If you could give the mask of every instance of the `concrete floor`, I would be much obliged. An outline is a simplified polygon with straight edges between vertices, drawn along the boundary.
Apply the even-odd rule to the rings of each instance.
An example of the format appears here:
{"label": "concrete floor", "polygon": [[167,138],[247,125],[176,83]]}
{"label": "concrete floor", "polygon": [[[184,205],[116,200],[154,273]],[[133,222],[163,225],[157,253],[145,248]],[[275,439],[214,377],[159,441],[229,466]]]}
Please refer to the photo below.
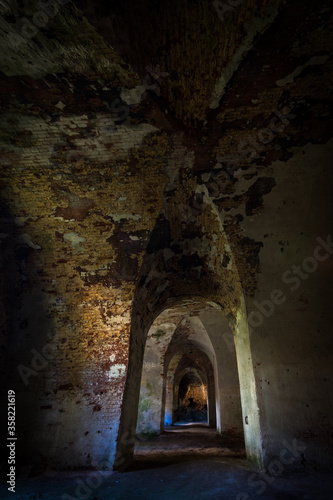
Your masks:
{"label": "concrete floor", "polygon": [[136,458],[132,470],[124,473],[91,471],[69,472],[49,471],[39,476],[18,480],[15,494],[8,492],[5,484],[0,484],[0,499],[49,499],[66,500],[70,499],[93,500],[209,500],[247,500],[251,499],[264,500],[286,500],[290,499],[325,500],[333,499],[332,474],[316,471],[305,471],[279,476],[266,475],[259,472],[244,458],[244,446],[240,438],[216,438],[216,434],[212,429],[194,428],[171,429],[154,440],[137,442],[135,453]]}
{"label": "concrete floor", "polygon": [[208,428],[206,424],[186,423],[188,424],[174,426],[166,428],[164,433],[154,439],[146,441],[137,440],[135,448],[135,461],[137,466],[142,465],[145,461],[147,467],[153,462],[154,464],[159,463],[162,465],[166,463],[171,464],[176,460],[178,461],[187,458],[217,457],[220,458],[230,457],[237,458],[246,458],[243,436],[222,436],[218,434],[215,429]]}

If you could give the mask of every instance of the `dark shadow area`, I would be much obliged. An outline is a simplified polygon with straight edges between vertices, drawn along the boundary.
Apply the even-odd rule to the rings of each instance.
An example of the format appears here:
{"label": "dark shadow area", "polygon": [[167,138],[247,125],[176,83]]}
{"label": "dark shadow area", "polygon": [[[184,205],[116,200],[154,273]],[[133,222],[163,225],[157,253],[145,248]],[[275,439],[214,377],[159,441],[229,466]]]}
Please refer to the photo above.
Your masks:
{"label": "dark shadow area", "polygon": [[[23,500],[30,498],[46,498],[50,500],[77,498],[124,500],[136,500],[140,499],[151,500],[182,500],[193,499],[200,500],[245,499],[249,500],[257,497],[261,500],[286,500],[293,499],[326,500],[331,498],[331,479],[327,473],[315,472],[310,476],[307,472],[303,472],[278,476],[268,473],[264,477],[250,464],[242,459],[222,459],[218,457],[211,457],[207,459],[189,459],[171,464],[151,464],[147,470],[143,468],[122,473],[97,471],[73,471],[69,472],[49,471],[41,476],[25,480],[19,481],[15,500]],[[0,495],[2,500],[12,499],[0,484]],[[260,496],[254,493],[259,490]]]}
{"label": "dark shadow area", "polygon": [[[13,443],[15,437],[15,456],[16,476],[19,480],[23,466],[29,466],[32,474],[36,468],[45,470],[43,457],[36,453],[33,448],[34,434],[39,431],[36,427],[37,413],[40,408],[40,400],[45,392],[46,374],[50,364],[50,350],[45,356],[44,347],[47,343],[47,334],[53,331],[54,323],[46,307],[42,290],[46,272],[41,265],[40,256],[42,249],[33,235],[29,233],[29,215],[23,213],[20,209],[16,212],[8,208],[8,200],[14,205],[20,205],[13,194],[19,181],[18,177],[11,174],[9,170],[13,168],[12,164],[7,168],[7,157],[2,157],[6,165],[1,167],[0,220],[0,350],[1,402],[1,426],[5,443]],[[6,481],[9,469],[8,458],[10,449],[2,445],[0,459],[0,481]],[[12,408],[8,412],[13,423],[10,427],[7,418],[7,406],[9,402]]]}

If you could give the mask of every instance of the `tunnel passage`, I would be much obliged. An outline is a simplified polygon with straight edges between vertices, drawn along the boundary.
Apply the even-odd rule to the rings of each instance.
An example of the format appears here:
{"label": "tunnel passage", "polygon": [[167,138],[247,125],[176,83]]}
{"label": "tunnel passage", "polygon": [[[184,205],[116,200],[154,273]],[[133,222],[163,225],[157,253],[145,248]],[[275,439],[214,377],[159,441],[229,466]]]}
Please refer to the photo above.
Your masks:
{"label": "tunnel passage", "polygon": [[243,429],[239,382],[235,348],[230,347],[231,330],[221,311],[209,304],[195,300],[189,300],[178,306],[167,308],[155,319],[148,332],[143,359],[136,428],[136,435],[143,439],[156,437],[174,425],[201,423],[223,434],[243,436]]}
{"label": "tunnel passage", "polygon": [[148,332],[143,359],[136,429],[136,437],[131,468],[148,466],[159,461],[171,463],[193,455],[197,457],[220,456],[245,457],[244,430],[242,420],[240,389],[235,348],[230,347],[231,330],[222,312],[211,304],[193,299],[189,299],[176,306],[165,309],[154,321]]}
{"label": "tunnel passage", "polygon": [[191,367],[207,390],[207,401],[200,406],[206,405],[207,424],[211,427],[216,427],[216,410],[215,377],[213,365],[214,351],[207,332],[199,320],[195,319],[199,310],[204,311],[208,306],[194,302],[180,307],[167,309],[156,318],[148,333],[144,355],[141,378],[136,434],[142,436],[150,437],[162,433],[164,428],[173,424],[176,419],[175,409],[179,406],[175,389],[179,387],[180,380]]}
{"label": "tunnel passage", "polygon": [[177,405],[174,412],[175,413],[174,422],[176,424],[189,423],[196,422],[207,423],[207,384],[196,374],[194,370],[189,369],[189,371],[182,376],[178,387],[174,390],[178,392]]}
{"label": "tunnel passage", "polygon": [[[185,342],[180,351],[176,352],[167,366],[166,364],[165,399],[165,407],[164,422],[165,426],[177,424],[199,422],[207,424],[210,427],[216,428],[216,404],[215,381],[214,372],[211,360],[206,353],[194,346],[197,345],[193,339],[189,342]],[[172,353],[172,342],[169,349]]]}
{"label": "tunnel passage", "polygon": [[[174,395],[175,379],[179,374],[178,386],[189,365],[182,366],[182,374],[179,367],[182,357],[196,351],[207,357],[211,364],[211,369],[198,369],[199,378],[203,383],[207,383],[207,422],[204,426],[223,438],[240,438],[245,441],[246,455],[250,460],[255,460],[260,444],[259,428],[256,421],[258,409],[251,377],[251,357],[247,340],[248,330],[245,323],[244,304],[240,310],[236,333],[234,334],[225,316],[219,307],[200,298],[187,296],[172,303],[158,314],[147,329],[145,341],[142,347],[142,354],[138,355],[138,343],[133,341],[126,387],[117,455],[119,459],[115,466],[115,470],[125,470],[135,462],[137,440],[143,442],[147,439],[160,440],[171,427],[181,429],[175,424],[175,402]],[[243,426],[244,416],[248,416],[249,424]],[[144,323],[138,324],[134,328],[144,328]],[[203,425],[193,422],[189,425]]]}

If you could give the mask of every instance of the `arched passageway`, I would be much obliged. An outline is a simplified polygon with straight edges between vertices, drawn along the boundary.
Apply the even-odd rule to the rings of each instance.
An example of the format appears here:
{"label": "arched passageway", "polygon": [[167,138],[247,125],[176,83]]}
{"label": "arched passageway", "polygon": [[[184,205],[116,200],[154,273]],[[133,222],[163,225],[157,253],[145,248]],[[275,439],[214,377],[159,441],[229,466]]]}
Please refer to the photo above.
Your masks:
{"label": "arched passageway", "polygon": [[[150,437],[161,433],[165,426],[170,426],[177,420],[175,412],[179,405],[176,394],[182,373],[192,367],[206,388],[207,396],[206,408],[208,425],[226,433],[242,434],[243,430],[238,373],[235,349],[230,348],[230,343],[225,341],[225,336],[229,340],[233,338],[231,330],[222,313],[211,305],[195,300],[184,305],[167,309],[155,320],[148,333],[142,369],[136,433],[143,436]],[[203,321],[208,324],[209,334],[205,327]],[[215,345],[211,342],[211,336]]]}
{"label": "arched passageway", "polygon": [[174,424],[185,424],[194,422],[207,423],[207,380],[203,373],[198,373],[195,368],[187,368],[185,372],[177,376],[176,378],[174,390]]}
{"label": "arched passageway", "polygon": [[[167,185],[164,206],[157,220],[142,263],[132,306],[130,343],[128,368],[118,435],[115,469],[122,469],[133,460],[136,433],[153,431],[157,435],[164,426],[163,409],[166,398],[163,393],[166,376],[163,368],[168,365],[173,355],[185,345],[191,344],[202,351],[210,358],[214,373],[216,428],[219,433],[244,431],[247,457],[261,466],[262,456],[259,414],[245,303],[236,264],[217,209],[210,198],[206,187],[181,169],[179,175],[178,184]],[[196,199],[195,212],[185,213],[183,207],[187,202],[191,207]],[[143,405],[139,387],[144,387],[145,394],[141,392],[148,402],[155,401],[153,405]],[[149,360],[150,354],[155,359]],[[150,376],[154,383],[149,382]]]}
{"label": "arched passageway", "polygon": [[178,461],[190,456],[203,457],[214,456],[245,457],[244,435],[241,411],[240,392],[235,349],[230,348],[230,342],[231,331],[221,311],[211,304],[192,299],[164,311],[154,322],[148,333],[143,362],[137,425],[137,438],[134,453],[135,467],[150,466],[154,463]]}
{"label": "arched passageway", "polygon": [[[237,438],[244,435],[248,458],[251,452],[251,441],[246,433],[246,428],[243,424],[245,417],[251,414],[251,405],[244,395],[248,390],[244,383],[245,368],[248,344],[244,343],[237,357],[233,342],[233,333],[221,310],[212,304],[196,299],[187,298],[164,310],[154,321],[149,330],[141,367],[141,381],[137,409],[131,408],[133,425],[140,440],[158,436],[166,430],[170,431],[170,425],[182,423],[201,423],[216,430],[222,437]],[[191,387],[201,391],[201,405],[196,416],[190,398],[195,401]],[[132,448],[131,457],[133,457],[135,440],[133,434],[131,439],[127,439],[126,451]],[[235,442],[238,447],[237,452],[242,456],[242,446],[239,440]],[[240,379],[245,387],[241,388]],[[145,447],[146,454],[150,447]],[[248,407],[244,410],[246,403]]]}
{"label": "arched passageway", "polygon": [[[216,403],[214,373],[211,360],[205,352],[193,347],[197,344],[189,343],[184,343],[182,349],[176,352],[171,359],[169,363],[165,365],[164,370],[165,375],[163,399],[164,406],[162,410],[164,419],[164,425],[169,426],[182,420],[182,416],[187,420],[198,421],[207,423],[211,427],[216,428]],[[172,354],[172,343],[169,349]]]}

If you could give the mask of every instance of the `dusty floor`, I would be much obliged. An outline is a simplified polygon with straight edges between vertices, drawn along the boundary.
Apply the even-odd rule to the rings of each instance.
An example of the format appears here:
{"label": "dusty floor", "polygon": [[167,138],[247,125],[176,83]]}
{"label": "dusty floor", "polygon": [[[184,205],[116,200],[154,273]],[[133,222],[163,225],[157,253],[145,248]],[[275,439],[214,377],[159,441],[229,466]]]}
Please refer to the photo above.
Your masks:
{"label": "dusty floor", "polygon": [[290,499],[333,500],[333,489],[330,474],[316,471],[306,471],[278,476],[267,475],[259,472],[244,459],[244,443],[238,438],[222,438],[210,429],[189,427],[171,429],[157,438],[147,441],[138,440],[135,452],[136,459],[132,470],[124,473],[112,472],[63,472],[49,471],[40,476],[17,481],[15,494],[8,492],[5,484],[0,484],[0,499],[49,499],[66,500],[70,499],[93,500],[219,500],[247,500],[251,499],[264,500],[286,500]]}
{"label": "dusty floor", "polygon": [[162,463],[169,462],[173,463],[175,458],[179,459],[196,456],[197,458],[210,456],[223,457],[246,458],[244,442],[242,438],[230,436],[222,436],[217,434],[216,430],[208,428],[207,426],[198,424],[188,424],[184,426],[167,427],[165,432],[156,438],[148,441],[137,440],[135,451],[136,464],[139,465],[146,461],[149,466],[149,462],[157,462]]}

